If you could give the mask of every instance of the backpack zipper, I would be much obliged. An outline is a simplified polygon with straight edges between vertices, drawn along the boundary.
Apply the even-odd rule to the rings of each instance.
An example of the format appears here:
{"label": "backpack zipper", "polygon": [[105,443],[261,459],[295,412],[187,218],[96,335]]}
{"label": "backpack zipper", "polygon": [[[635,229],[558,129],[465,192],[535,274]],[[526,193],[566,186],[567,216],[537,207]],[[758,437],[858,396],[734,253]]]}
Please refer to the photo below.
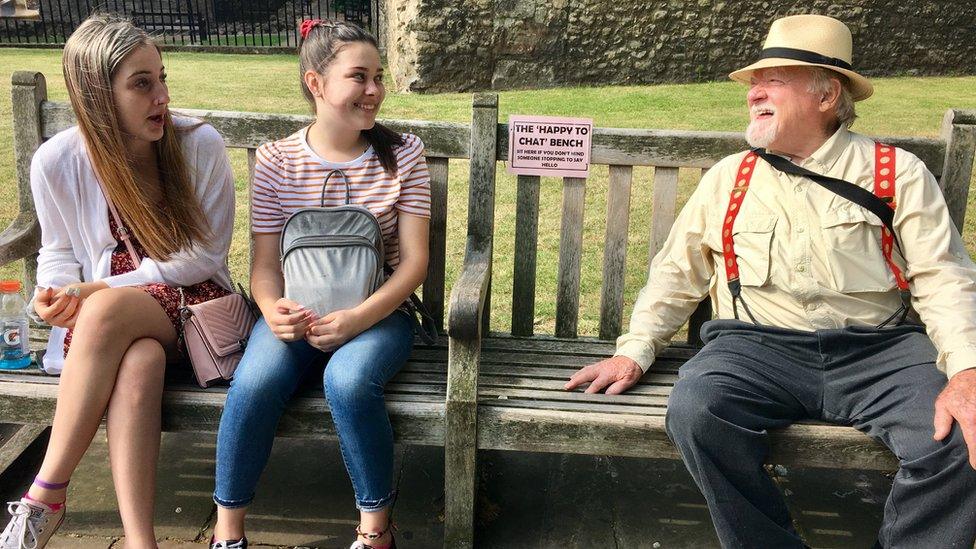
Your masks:
{"label": "backpack zipper", "polygon": [[362,236],[354,235],[337,236],[327,235],[315,235],[313,236],[306,236],[297,238],[286,248],[281,256],[280,260],[283,265],[289,253],[299,248],[321,245],[337,247],[346,247],[361,246],[367,248],[375,258],[378,266],[380,263],[379,253],[376,249],[371,239]]}

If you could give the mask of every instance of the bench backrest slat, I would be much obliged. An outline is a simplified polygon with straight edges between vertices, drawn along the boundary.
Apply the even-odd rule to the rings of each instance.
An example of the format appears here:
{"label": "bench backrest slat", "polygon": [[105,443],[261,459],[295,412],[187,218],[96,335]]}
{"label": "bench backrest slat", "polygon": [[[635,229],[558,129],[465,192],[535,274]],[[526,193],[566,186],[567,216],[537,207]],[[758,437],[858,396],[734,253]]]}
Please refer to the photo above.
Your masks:
{"label": "bench backrest slat", "polygon": [[678,168],[666,167],[654,167],[652,214],[648,258],[648,267],[655,256],[663,248],[675,219],[678,187],[678,178],[679,172]]}
{"label": "bench backrest slat", "polygon": [[632,190],[633,167],[612,165],[609,168],[609,185],[607,203],[606,225],[603,261],[603,286],[601,296],[599,338],[604,339],[611,339],[619,335],[622,322],[628,236]]}
{"label": "bench backrest slat", "polygon": [[428,156],[426,160],[430,174],[431,210],[429,241],[428,270],[427,278],[423,284],[423,301],[435,320],[438,329],[442,329],[445,310],[445,273],[447,252],[446,247],[446,230],[448,211],[447,205],[448,193],[449,159],[444,157]]}
{"label": "bench backrest slat", "polygon": [[559,257],[556,318],[555,332],[557,337],[577,337],[578,328],[579,298],[583,227],[584,217],[585,179],[565,177],[563,181],[563,193],[562,218]]}
{"label": "bench backrest slat", "polygon": [[[18,220],[34,215],[34,205],[30,185],[30,165],[34,152],[45,139],[41,124],[43,104],[47,96],[46,80],[41,73],[15,72],[12,77],[12,119],[15,165],[18,185],[20,214]],[[36,238],[25,241],[21,250],[12,250],[12,257],[27,256],[24,265],[24,283],[25,295],[32,295],[37,271],[36,253],[40,246],[40,231],[36,230]]]}
{"label": "bench backrest slat", "polygon": [[512,334],[519,336],[531,336],[534,331],[534,322],[538,236],[538,228],[540,193],[540,176],[520,175],[517,178],[517,193],[512,309]]}
{"label": "bench backrest slat", "polygon": [[[249,147],[244,150],[246,150],[248,173],[248,202],[247,213],[248,217],[247,222],[249,225],[252,218],[254,198],[253,194],[256,159],[256,148]],[[254,251],[253,238],[249,238],[248,255],[248,266],[253,265]]]}

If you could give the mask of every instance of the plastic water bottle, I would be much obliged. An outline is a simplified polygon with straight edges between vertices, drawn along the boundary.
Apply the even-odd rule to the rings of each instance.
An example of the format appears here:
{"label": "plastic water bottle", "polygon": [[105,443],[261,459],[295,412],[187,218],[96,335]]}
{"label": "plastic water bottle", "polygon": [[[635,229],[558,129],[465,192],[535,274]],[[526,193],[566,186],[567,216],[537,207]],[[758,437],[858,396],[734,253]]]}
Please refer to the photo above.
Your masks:
{"label": "plastic water bottle", "polygon": [[28,367],[31,363],[29,347],[28,318],[25,311],[26,303],[21,293],[21,282],[14,280],[2,280],[0,284],[0,369],[20,369]]}

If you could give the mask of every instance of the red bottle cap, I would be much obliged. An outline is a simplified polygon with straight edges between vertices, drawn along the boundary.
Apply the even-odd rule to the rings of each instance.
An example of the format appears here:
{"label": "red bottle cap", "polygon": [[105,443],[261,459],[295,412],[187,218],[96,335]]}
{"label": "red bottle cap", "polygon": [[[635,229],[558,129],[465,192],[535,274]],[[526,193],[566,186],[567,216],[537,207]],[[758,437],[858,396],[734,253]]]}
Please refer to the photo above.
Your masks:
{"label": "red bottle cap", "polygon": [[21,289],[21,282],[17,280],[2,280],[0,283],[0,292],[8,293],[15,292],[19,292]]}

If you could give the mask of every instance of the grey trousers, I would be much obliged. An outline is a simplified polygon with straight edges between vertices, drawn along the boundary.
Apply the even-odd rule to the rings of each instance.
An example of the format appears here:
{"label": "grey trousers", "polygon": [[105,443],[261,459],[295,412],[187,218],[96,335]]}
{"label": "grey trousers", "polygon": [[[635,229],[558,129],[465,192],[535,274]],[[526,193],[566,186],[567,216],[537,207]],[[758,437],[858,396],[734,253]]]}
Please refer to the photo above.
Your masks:
{"label": "grey trousers", "polygon": [[767,430],[784,427],[800,419],[812,419],[853,426],[885,444],[899,458],[900,466],[888,498],[878,540],[884,548],[949,548],[972,549],[976,535],[976,472],[968,463],[968,451],[957,423],[944,441],[933,441],[934,401],[946,383],[946,376],[935,368],[936,351],[921,327],[855,328],[806,332],[750,324],[732,319],[707,322],[701,332],[706,346],[682,367],[669,401],[666,424],[669,435],[706,500],[721,544],[727,548],[798,548],[804,545],[792,525],[785,501],[763,467],[768,451]]}

